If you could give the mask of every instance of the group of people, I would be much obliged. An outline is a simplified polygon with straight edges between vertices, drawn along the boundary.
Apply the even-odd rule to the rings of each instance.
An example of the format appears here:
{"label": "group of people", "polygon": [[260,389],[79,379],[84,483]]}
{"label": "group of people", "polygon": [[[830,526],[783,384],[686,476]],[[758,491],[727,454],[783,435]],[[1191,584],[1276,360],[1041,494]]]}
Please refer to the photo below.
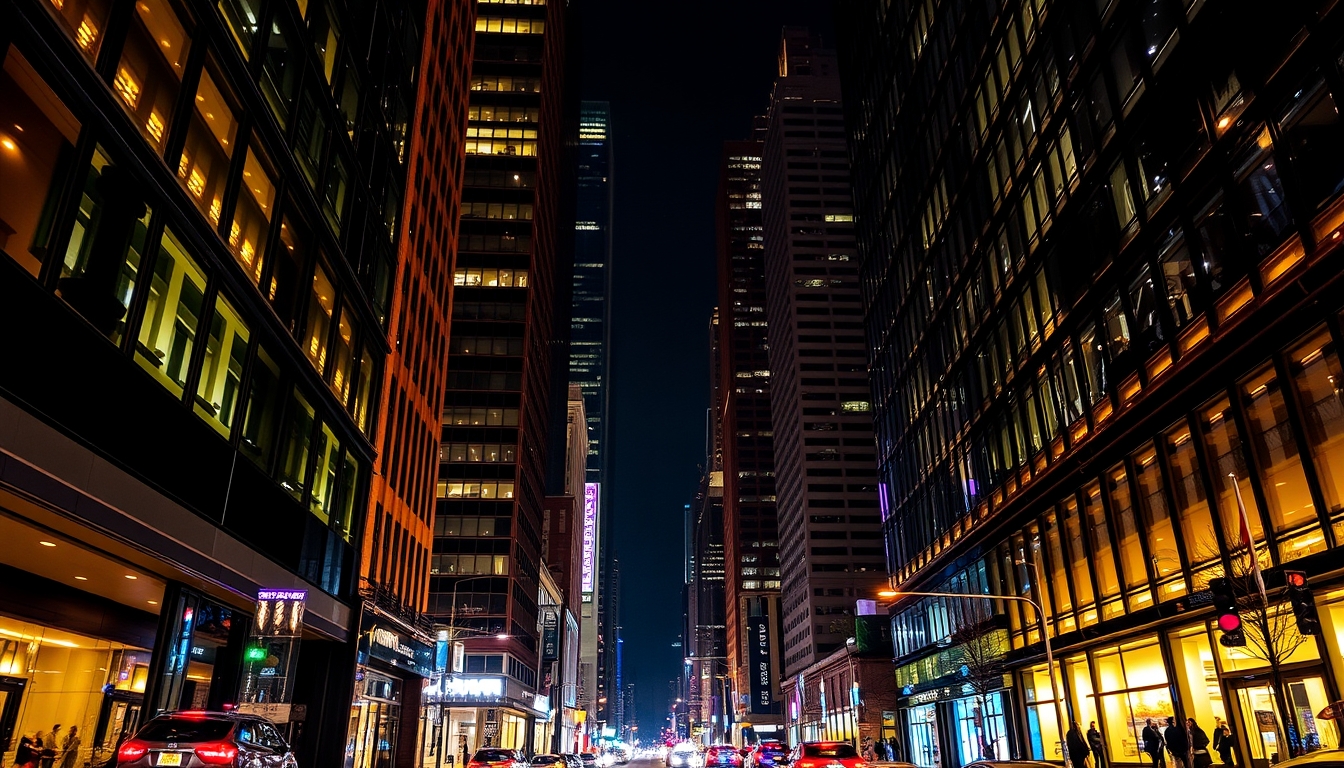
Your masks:
{"label": "group of people", "polygon": [[1144,751],[1153,761],[1154,768],[1167,768],[1164,753],[1171,755],[1172,768],[1207,768],[1213,764],[1210,749],[1218,754],[1224,766],[1235,766],[1235,740],[1227,724],[1216,717],[1212,740],[1193,718],[1187,718],[1184,727],[1177,725],[1174,717],[1167,717],[1165,729],[1159,729],[1152,719],[1148,719],[1141,735]]}
{"label": "group of people", "polygon": [[14,768],[56,768],[59,757],[59,768],[75,768],[81,744],[77,726],[72,726],[62,738],[60,724],[56,724],[49,732],[40,731],[34,735],[23,735],[19,742],[15,757]]}
{"label": "group of people", "polygon": [[871,736],[863,738],[862,745],[862,754],[865,760],[870,762],[881,761],[891,762],[902,759],[900,754],[899,743],[894,737],[887,740],[875,739]]}

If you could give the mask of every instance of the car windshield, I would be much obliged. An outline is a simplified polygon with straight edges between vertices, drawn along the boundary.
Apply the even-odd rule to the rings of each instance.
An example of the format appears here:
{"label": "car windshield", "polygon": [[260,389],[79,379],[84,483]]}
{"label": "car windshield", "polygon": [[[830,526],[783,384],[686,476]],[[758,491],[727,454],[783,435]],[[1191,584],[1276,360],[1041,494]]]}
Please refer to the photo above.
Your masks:
{"label": "car windshield", "polygon": [[532,758],[531,763],[537,765],[553,764],[559,762],[564,762],[564,758],[558,755],[548,755],[538,755]]}
{"label": "car windshield", "polygon": [[844,743],[829,743],[825,744],[804,745],[804,757],[854,758],[858,756],[856,751],[852,745]]}
{"label": "car windshield", "polygon": [[475,762],[497,762],[513,760],[514,757],[511,751],[500,749],[483,749],[478,751],[472,759]]}
{"label": "car windshield", "polygon": [[154,742],[180,742],[189,743],[218,740],[228,735],[234,724],[229,720],[212,718],[197,718],[174,716],[157,718],[149,722],[136,736],[140,740]]}

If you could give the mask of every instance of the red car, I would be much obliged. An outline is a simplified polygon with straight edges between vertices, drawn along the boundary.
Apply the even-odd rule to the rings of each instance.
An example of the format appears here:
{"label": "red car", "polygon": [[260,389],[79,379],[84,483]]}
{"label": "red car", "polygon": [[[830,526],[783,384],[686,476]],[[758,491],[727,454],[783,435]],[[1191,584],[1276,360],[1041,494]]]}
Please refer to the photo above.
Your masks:
{"label": "red car", "polygon": [[467,764],[467,768],[529,768],[526,760],[515,750],[496,748],[482,748],[475,753]]}
{"label": "red car", "polygon": [[713,768],[717,766],[725,768],[740,768],[743,764],[743,759],[739,749],[731,745],[716,745],[708,748],[705,754],[704,764],[705,768]]}
{"label": "red car", "polygon": [[817,741],[815,742],[805,742],[795,747],[789,768],[868,768],[868,764],[863,760],[855,748],[849,742]]}

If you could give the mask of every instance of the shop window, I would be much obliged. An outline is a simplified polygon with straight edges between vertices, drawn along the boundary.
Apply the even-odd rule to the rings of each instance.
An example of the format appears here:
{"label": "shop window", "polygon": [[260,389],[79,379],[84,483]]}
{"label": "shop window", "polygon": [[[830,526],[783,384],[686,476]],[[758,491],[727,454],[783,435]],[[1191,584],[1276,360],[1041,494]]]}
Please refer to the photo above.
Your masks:
{"label": "shop window", "polygon": [[35,278],[39,273],[41,260],[35,247],[40,245],[43,215],[51,185],[63,158],[72,151],[80,130],[80,124],[14,45],[10,45],[5,56],[0,81],[0,177],[5,180],[0,186],[0,248]]}
{"label": "shop window", "polygon": [[222,212],[223,196],[237,133],[237,122],[231,109],[207,67],[201,74],[185,145],[177,166],[178,180],[201,212],[206,216],[212,226],[217,226]]}
{"label": "shop window", "polygon": [[[1088,728],[1098,719],[1090,668],[1086,655],[1081,654],[1065,660],[1063,665],[1066,670],[1068,689],[1072,697],[1071,703],[1073,716],[1076,721]],[[1094,762],[1099,760],[1100,756],[1092,758]]]}
{"label": "shop window", "polygon": [[233,428],[237,403],[250,336],[247,326],[225,296],[221,293],[215,300],[194,406],[196,413],[227,438]]}
{"label": "shop window", "polygon": [[264,347],[258,347],[249,378],[248,392],[239,450],[265,471],[268,466],[275,445],[281,406],[281,369]]}
{"label": "shop window", "polygon": [[312,435],[316,413],[308,400],[296,388],[292,396],[282,436],[280,461],[278,469],[278,478],[282,487],[297,500],[302,500],[308,483],[308,471],[311,458]]}
{"label": "shop window", "polygon": [[1149,604],[1152,598],[1138,520],[1134,505],[1126,468],[1122,464],[1107,472],[1106,479],[1112,515],[1116,528],[1119,560],[1131,611]]}
{"label": "shop window", "polygon": [[[112,167],[103,147],[95,146],[61,269],[61,280],[58,284],[58,293],[64,298],[78,303],[79,299],[71,295],[72,280],[84,278],[88,272],[98,231],[105,218],[109,195],[133,194],[123,188],[128,180],[124,172],[112,172],[106,180],[102,174]],[[123,310],[111,326],[108,336],[115,344],[119,344],[124,336],[130,307],[144,255],[152,210],[145,206],[143,215],[133,223],[130,242],[118,270],[112,291]]]}
{"label": "shop window", "polygon": [[343,304],[337,326],[333,352],[330,385],[342,406],[348,407],[350,403],[351,380],[354,360],[354,342],[355,324],[352,311],[349,305]]}
{"label": "shop window", "polygon": [[1101,729],[1111,763],[1140,763],[1142,742],[1141,731],[1149,718],[1162,727],[1167,717],[1174,716],[1171,692],[1157,639],[1153,637],[1120,646],[1098,650],[1094,653],[1095,690],[1100,691],[1097,708],[1101,714]]}
{"label": "shop window", "polygon": [[203,310],[206,276],[170,228],[164,232],[149,284],[149,294],[140,327],[135,356],[137,361],[171,391],[180,396],[186,383],[191,355]]}
{"label": "shop window", "polygon": [[[1243,610],[1243,627],[1247,642],[1245,646],[1229,647],[1217,644],[1223,673],[1244,673],[1259,670],[1269,671],[1271,657],[1276,659],[1279,666],[1316,661],[1320,658],[1317,643],[1314,637],[1303,637],[1297,630],[1296,619],[1290,606],[1285,603],[1278,603],[1266,608],[1254,607]],[[1215,628],[1215,635],[1221,634]]]}
{"label": "shop window", "polygon": [[1164,601],[1186,593],[1187,589],[1180,553],[1175,534],[1175,527],[1167,504],[1161,469],[1155,448],[1150,444],[1141,449],[1132,457],[1138,505],[1148,538],[1150,560],[1157,580],[1158,600]]}
{"label": "shop window", "polygon": [[175,7],[166,0],[139,0],[112,83],[112,89],[144,137],[157,152],[163,152],[167,128],[179,92],[191,41]]}
{"label": "shop window", "polygon": [[261,1],[257,0],[219,0],[218,7],[225,22],[245,59],[249,57],[259,24]]}
{"label": "shop window", "polygon": [[307,311],[303,339],[303,351],[320,375],[325,369],[331,325],[335,304],[335,290],[334,285],[321,265],[316,265],[307,304]]}
{"label": "shop window", "polygon": [[1263,257],[1275,249],[1294,223],[1284,197],[1282,183],[1275,158],[1271,150],[1272,142],[1268,129],[1263,129],[1241,149],[1234,159],[1237,181],[1237,191],[1246,216],[1246,231],[1259,256]]}
{"label": "shop window", "polygon": [[352,412],[357,427],[368,436],[372,436],[373,426],[370,416],[370,402],[375,383],[376,364],[372,351],[365,344],[362,348],[358,371],[358,376],[354,399],[351,404]]}
{"label": "shop window", "polygon": [[322,63],[322,71],[327,83],[331,85],[335,68],[337,48],[341,33],[339,26],[339,17],[330,2],[319,1],[311,4],[312,13],[308,18],[310,32],[318,58]]}
{"label": "shop window", "polygon": [[1061,510],[1064,537],[1068,552],[1066,572],[1072,574],[1073,592],[1079,623],[1084,627],[1098,622],[1098,615],[1092,582],[1093,563],[1088,556],[1087,547],[1084,537],[1084,525],[1076,498],[1070,496],[1063,503]]}
{"label": "shop window", "polygon": [[[1304,430],[1323,495],[1332,518],[1338,517],[1344,509],[1344,402],[1341,398],[1341,388],[1344,384],[1344,374],[1332,339],[1327,330],[1319,330],[1288,353],[1288,364],[1301,407]],[[1334,524],[1337,540],[1344,541],[1344,521],[1337,520]]]}
{"label": "shop window", "polygon": [[1194,589],[1202,590],[1214,574],[1208,570],[1220,564],[1220,548],[1213,526],[1212,517],[1198,460],[1196,442],[1185,423],[1181,422],[1166,431],[1163,437],[1176,515],[1180,523],[1186,555],[1193,573]]}
{"label": "shop window", "polygon": [[338,487],[337,477],[340,467],[341,445],[328,424],[324,421],[317,432],[317,440],[313,452],[315,464],[312,480],[312,489],[309,502],[310,510],[325,524],[330,524],[331,515],[335,507],[335,497]]}
{"label": "shop window", "polygon": [[244,165],[243,178],[227,240],[229,250],[254,284],[260,285],[271,218],[274,205],[275,189],[265,162],[259,158],[256,150],[247,153]]}
{"label": "shop window", "polygon": [[1158,266],[1163,286],[1163,293],[1176,328],[1182,328],[1202,310],[1202,302],[1198,301],[1197,277],[1182,233],[1177,229],[1173,229],[1162,246],[1158,258]]}
{"label": "shop window", "polygon": [[281,223],[280,245],[275,255],[269,281],[264,292],[277,314],[289,329],[297,333],[295,320],[296,304],[305,287],[306,265],[311,238],[298,221],[286,216]]}
{"label": "shop window", "polygon": [[[1173,669],[1177,672],[1176,683],[1184,715],[1193,718],[1212,738],[1217,723],[1226,721],[1226,711],[1207,626],[1201,625],[1169,633],[1169,641],[1173,662]],[[1217,754],[1210,749],[1210,755]]]}
{"label": "shop window", "polygon": [[1254,453],[1269,514],[1276,536],[1281,560],[1286,562],[1324,549],[1326,545],[1302,466],[1300,453],[1289,422],[1283,390],[1272,366],[1266,366],[1241,383],[1247,418],[1248,440]]}
{"label": "shop window", "polygon": [[[1222,529],[1227,539],[1226,545],[1234,554],[1247,545],[1240,538],[1238,495],[1244,504],[1250,532],[1257,543],[1262,567],[1269,567],[1268,551],[1264,544],[1263,530],[1260,515],[1252,489],[1243,446],[1229,402],[1225,397],[1202,409],[1199,419],[1204,436],[1205,458],[1213,481]],[[1235,478],[1235,486],[1230,476]]]}
{"label": "shop window", "polygon": [[71,38],[90,65],[94,63],[101,45],[111,3],[107,0],[49,0],[48,7],[60,21],[63,29]]}
{"label": "shop window", "polygon": [[1056,700],[1056,694],[1052,692],[1050,675],[1045,664],[1028,667],[1022,674],[1027,704],[1028,737],[1032,759],[1040,761],[1047,760],[1062,760],[1063,752]]}
{"label": "shop window", "polygon": [[1334,200],[1344,187],[1344,121],[1340,117],[1337,99],[1318,76],[1313,83],[1308,83],[1298,90],[1283,108],[1280,119],[1283,139],[1288,145],[1295,173],[1306,202],[1315,210]]}
{"label": "shop window", "polygon": [[296,34],[289,25],[288,18],[283,12],[276,12],[273,16],[270,32],[267,38],[266,53],[260,82],[262,93],[281,127],[286,126],[296,95],[303,58],[302,48],[298,44]]}

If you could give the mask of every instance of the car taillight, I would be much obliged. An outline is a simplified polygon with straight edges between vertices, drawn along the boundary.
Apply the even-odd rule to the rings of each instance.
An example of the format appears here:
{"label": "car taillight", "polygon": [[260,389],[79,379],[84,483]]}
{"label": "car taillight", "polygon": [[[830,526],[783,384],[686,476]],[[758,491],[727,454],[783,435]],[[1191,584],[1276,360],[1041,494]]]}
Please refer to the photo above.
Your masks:
{"label": "car taillight", "polygon": [[118,763],[131,762],[139,759],[145,755],[148,750],[148,745],[144,742],[133,739],[122,744],[118,751]]}
{"label": "car taillight", "polygon": [[196,746],[194,751],[197,757],[204,763],[211,765],[230,765],[237,759],[238,749],[234,744],[227,742],[216,742]]}

